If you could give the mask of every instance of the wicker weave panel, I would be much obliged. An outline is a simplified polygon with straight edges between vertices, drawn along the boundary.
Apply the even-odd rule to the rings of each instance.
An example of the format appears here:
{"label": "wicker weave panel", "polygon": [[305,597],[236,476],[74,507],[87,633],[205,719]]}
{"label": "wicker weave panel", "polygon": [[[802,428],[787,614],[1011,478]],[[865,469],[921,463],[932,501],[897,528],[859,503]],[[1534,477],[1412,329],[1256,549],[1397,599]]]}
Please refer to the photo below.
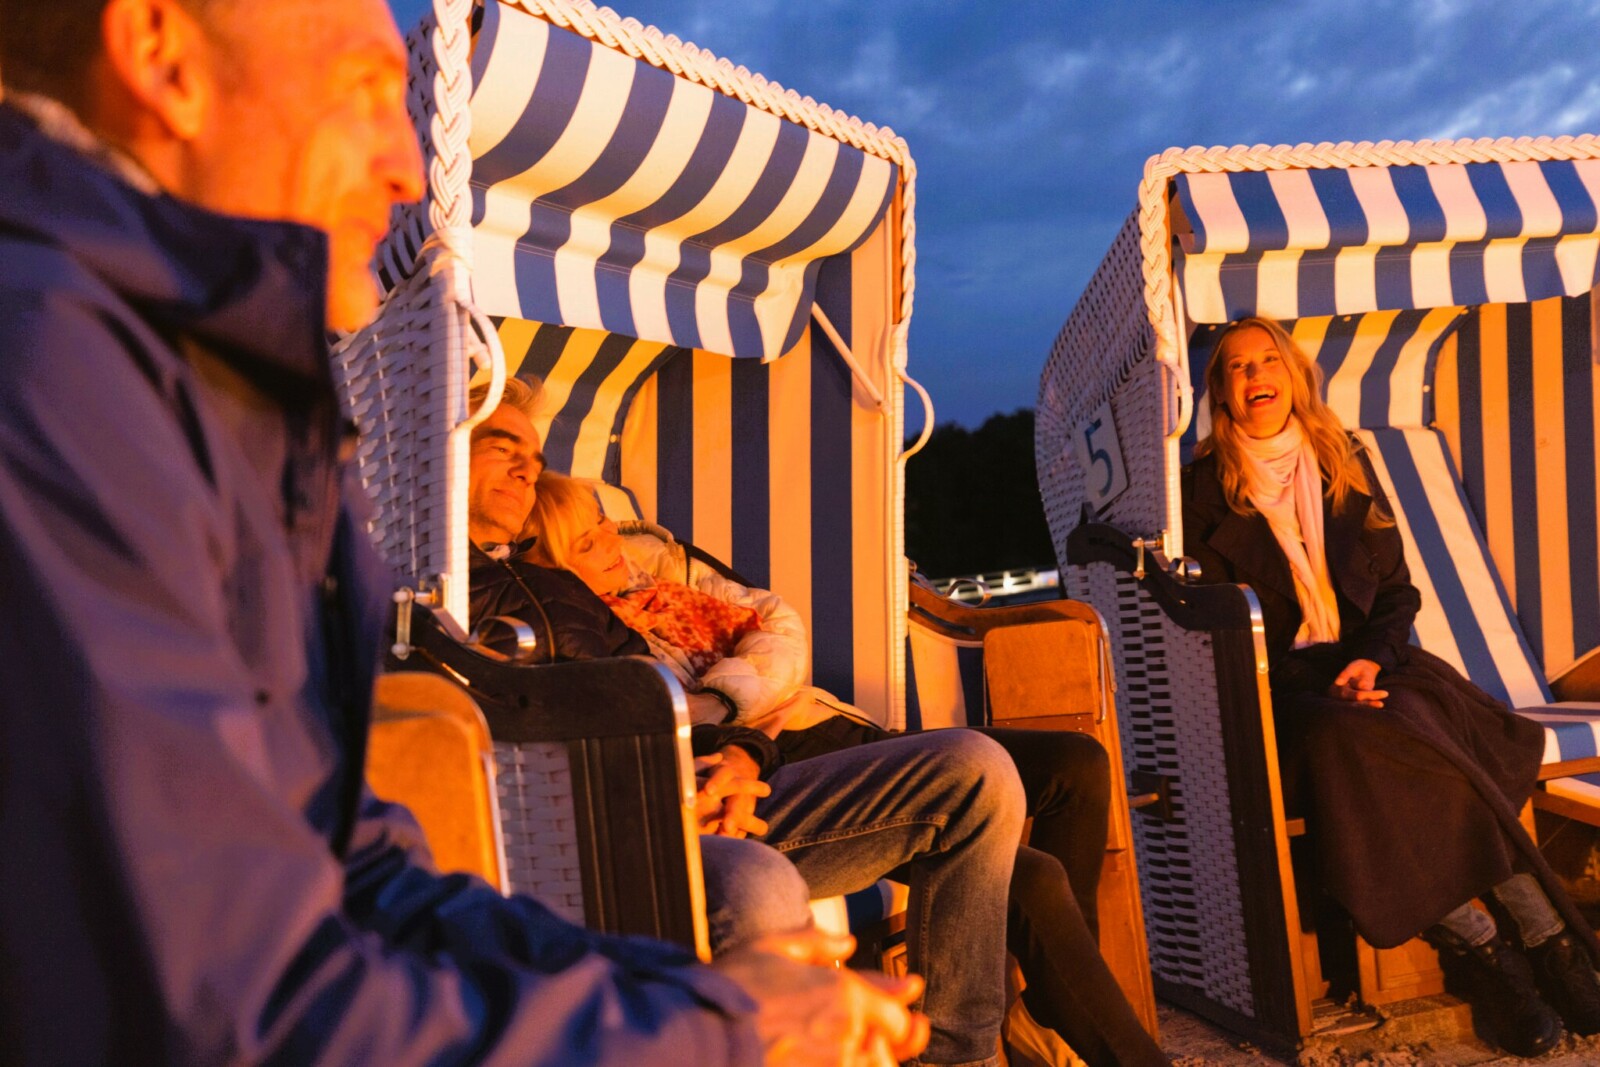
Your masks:
{"label": "wicker weave panel", "polygon": [[[406,104],[408,113],[419,140],[425,173],[438,156],[432,137],[432,118],[435,112],[434,88],[438,65],[433,46],[433,32],[437,24],[437,14],[431,9],[405,37],[408,56]],[[413,271],[424,240],[431,230],[426,198],[420,202],[396,205],[391,214],[389,231],[376,252],[377,275],[381,286],[386,292]]]}
{"label": "wicker weave panel", "polygon": [[505,850],[507,880],[512,892],[531,895],[564,918],[581,925],[585,922],[583,890],[568,754],[565,743],[522,744],[495,741],[496,784]]}
{"label": "wicker weave panel", "polygon": [[1164,457],[1166,371],[1151,358],[1155,341],[1145,304],[1138,219],[1136,214],[1128,220],[1057,337],[1042,375],[1036,414],[1036,458],[1041,495],[1060,564],[1065,565],[1063,546],[1068,532],[1078,524],[1087,495],[1085,471],[1072,444],[1073,435],[1110,399],[1129,487],[1101,511],[1103,519],[1136,534],[1153,534],[1167,527]]}
{"label": "wicker weave panel", "polygon": [[1125,769],[1165,775],[1172,781],[1174,821],[1164,822],[1134,814],[1134,835],[1152,971],[1165,980],[1191,988],[1245,1016],[1256,1017],[1231,817],[1227,770],[1218,715],[1213,655],[1209,635],[1184,631],[1170,623],[1154,599],[1139,591],[1133,579],[1105,563],[1065,569],[1068,596],[1093,603],[1108,620],[1118,681],[1117,703]]}
{"label": "wicker weave panel", "polygon": [[449,509],[452,493],[465,497],[465,486],[452,486],[448,449],[451,429],[464,417],[470,361],[465,354],[461,307],[449,291],[459,275],[453,270],[421,270],[390,293],[373,324],[339,342],[333,353],[334,377],[347,411],[359,430],[358,469],[374,508],[369,528],[383,558],[411,584],[433,580],[450,569]]}

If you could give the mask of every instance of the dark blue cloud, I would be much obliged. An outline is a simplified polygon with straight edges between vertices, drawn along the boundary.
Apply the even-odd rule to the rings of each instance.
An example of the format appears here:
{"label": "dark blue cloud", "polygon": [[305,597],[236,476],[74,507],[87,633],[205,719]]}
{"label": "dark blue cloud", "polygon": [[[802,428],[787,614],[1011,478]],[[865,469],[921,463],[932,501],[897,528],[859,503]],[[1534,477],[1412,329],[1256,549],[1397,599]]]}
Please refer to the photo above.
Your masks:
{"label": "dark blue cloud", "polygon": [[[994,411],[1031,405],[1049,344],[1133,204],[1144,161],[1169,146],[1553,134],[1600,130],[1600,67],[1592,58],[1600,1],[1504,3],[1500,0],[1235,0],[1204,2],[1037,0],[1000,5],[940,0],[636,0],[621,11],[906,137],[918,164],[918,304],[913,322],[911,371],[931,389],[941,418],[975,424]],[[393,0],[407,23],[427,5],[416,0]]]}

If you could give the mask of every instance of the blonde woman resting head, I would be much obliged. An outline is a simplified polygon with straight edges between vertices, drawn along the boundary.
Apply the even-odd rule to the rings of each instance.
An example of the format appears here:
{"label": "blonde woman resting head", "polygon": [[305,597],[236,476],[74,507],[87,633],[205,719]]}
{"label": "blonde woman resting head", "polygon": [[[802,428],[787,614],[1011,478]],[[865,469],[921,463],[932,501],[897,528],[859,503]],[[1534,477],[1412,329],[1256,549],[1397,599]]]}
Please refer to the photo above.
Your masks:
{"label": "blonde woman resting head", "polygon": [[737,722],[776,737],[781,731],[803,729],[842,712],[866,719],[865,713],[806,683],[810,658],[809,638],[799,614],[778,595],[728,579],[700,561],[686,559],[681,547],[650,535],[622,536],[613,521],[603,515],[589,483],[547,471],[538,478],[537,501],[523,536],[535,538],[528,558],[543,565],[571,571],[603,599],[626,624],[645,638],[654,656],[673,671],[689,693],[691,717],[697,722]]}

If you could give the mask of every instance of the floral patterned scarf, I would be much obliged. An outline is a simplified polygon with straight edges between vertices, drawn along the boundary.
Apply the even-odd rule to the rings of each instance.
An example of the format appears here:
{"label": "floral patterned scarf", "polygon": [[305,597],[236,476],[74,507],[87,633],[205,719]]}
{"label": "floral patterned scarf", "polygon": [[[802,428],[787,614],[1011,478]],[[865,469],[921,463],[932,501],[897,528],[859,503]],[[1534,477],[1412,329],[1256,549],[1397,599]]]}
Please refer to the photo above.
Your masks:
{"label": "floral patterned scarf", "polygon": [[625,624],[651,641],[652,645],[666,645],[680,654],[697,680],[716,663],[732,655],[745,635],[761,629],[760,617],[753,609],[733,604],[681,583],[658,580],[653,584],[618,594],[606,594],[601,597]]}

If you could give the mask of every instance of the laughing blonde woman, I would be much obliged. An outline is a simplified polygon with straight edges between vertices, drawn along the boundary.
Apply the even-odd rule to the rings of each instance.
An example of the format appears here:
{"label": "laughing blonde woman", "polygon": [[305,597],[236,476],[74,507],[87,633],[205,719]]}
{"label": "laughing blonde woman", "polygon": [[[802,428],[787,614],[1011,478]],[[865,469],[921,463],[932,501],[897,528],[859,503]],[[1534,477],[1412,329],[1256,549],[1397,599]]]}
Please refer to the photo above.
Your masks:
{"label": "laughing blonde woman", "polygon": [[[1409,642],[1421,598],[1409,578],[1400,534],[1369,460],[1322,399],[1319,369],[1276,322],[1253,317],[1231,325],[1219,339],[1205,375],[1212,427],[1183,476],[1185,551],[1201,564],[1203,580],[1248,583],[1261,601],[1286,794],[1307,816],[1323,886],[1350,914],[1358,931],[1376,947],[1395,946],[1421,933],[1439,948],[1452,986],[1470,1002],[1481,1030],[1518,1056],[1540,1055],[1561,1040],[1562,1024],[1581,1035],[1600,1031],[1600,994],[1590,960],[1596,944],[1518,821],[1517,813],[1534,787],[1543,749],[1543,731],[1476,687],[1446,663]],[[1491,902],[1503,924],[1472,904],[1479,896]]]}

